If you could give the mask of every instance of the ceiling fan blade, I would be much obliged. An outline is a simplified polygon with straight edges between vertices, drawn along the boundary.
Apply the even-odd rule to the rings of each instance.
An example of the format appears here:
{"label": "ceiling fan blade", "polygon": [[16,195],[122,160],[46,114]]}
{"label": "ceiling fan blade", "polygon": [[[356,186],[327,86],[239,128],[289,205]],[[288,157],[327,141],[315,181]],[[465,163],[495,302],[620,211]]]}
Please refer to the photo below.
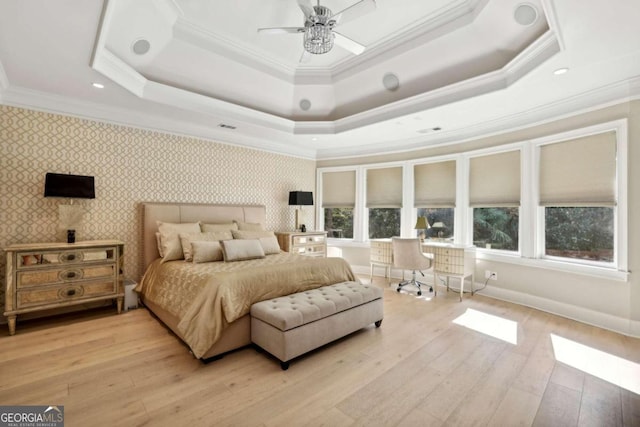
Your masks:
{"label": "ceiling fan blade", "polygon": [[341,11],[334,14],[330,19],[335,20],[337,24],[341,24],[357,18],[376,9],[376,4],[375,0],[362,0],[354,4]]}
{"label": "ceiling fan blade", "polygon": [[357,55],[362,54],[367,47],[349,38],[334,30],[333,32],[335,36],[334,40],[336,44],[345,49]]}
{"label": "ceiling fan blade", "polygon": [[258,28],[258,32],[262,33],[271,34],[296,33],[303,33],[306,29],[302,27],[274,27],[272,28]]}
{"label": "ceiling fan blade", "polygon": [[313,7],[311,0],[297,0],[299,6],[303,12],[306,20],[310,19],[309,18],[309,17],[317,15]]}

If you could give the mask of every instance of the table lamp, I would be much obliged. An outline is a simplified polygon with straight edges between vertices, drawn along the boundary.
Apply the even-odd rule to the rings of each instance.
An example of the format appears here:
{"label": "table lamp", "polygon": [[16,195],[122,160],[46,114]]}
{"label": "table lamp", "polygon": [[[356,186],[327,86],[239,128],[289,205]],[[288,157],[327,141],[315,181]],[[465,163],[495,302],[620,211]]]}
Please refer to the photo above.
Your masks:
{"label": "table lamp", "polygon": [[423,230],[419,232],[419,237],[421,241],[423,241],[425,236],[425,230],[429,228],[430,228],[429,225],[424,216],[419,216],[415,225],[414,229],[419,230]]}
{"label": "table lamp", "polygon": [[295,213],[295,230],[297,231],[301,229],[300,220],[300,213],[302,206],[309,205],[313,205],[313,192],[297,191],[291,191],[289,194],[289,206],[297,206]]}

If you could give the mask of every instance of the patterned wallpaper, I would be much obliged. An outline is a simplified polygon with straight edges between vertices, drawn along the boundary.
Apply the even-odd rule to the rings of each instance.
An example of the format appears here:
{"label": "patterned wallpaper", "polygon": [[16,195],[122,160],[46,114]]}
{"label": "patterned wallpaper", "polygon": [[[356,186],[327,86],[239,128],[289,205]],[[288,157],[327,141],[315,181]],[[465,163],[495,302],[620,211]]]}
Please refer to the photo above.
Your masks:
{"label": "patterned wallpaper", "polygon": [[[291,230],[295,223],[294,209],[288,205],[288,192],[292,190],[314,191],[315,187],[315,161],[297,158],[193,138],[5,106],[0,106],[0,248],[12,243],[62,241],[67,237],[57,230],[58,205],[69,200],[42,197],[45,172],[69,173],[95,176],[96,199],[73,201],[85,208],[83,226],[79,229],[77,239],[117,239],[125,242],[125,276],[137,279],[143,274],[139,261],[139,203],[147,201],[236,204],[265,204],[267,213],[267,228],[275,230]],[[0,275],[2,283],[0,299],[4,308],[3,298],[6,261],[4,255],[0,261]],[[313,228],[313,209],[306,209],[304,221]]]}

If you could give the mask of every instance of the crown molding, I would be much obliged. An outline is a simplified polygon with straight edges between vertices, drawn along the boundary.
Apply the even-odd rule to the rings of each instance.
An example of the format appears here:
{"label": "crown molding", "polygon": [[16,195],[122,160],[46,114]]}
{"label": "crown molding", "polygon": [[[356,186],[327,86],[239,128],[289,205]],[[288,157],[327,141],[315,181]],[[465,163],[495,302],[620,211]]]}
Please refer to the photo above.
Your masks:
{"label": "crown molding", "polygon": [[318,149],[316,160],[333,160],[349,158],[416,151],[421,149],[439,147],[457,144],[537,126],[591,112],[622,103],[640,99],[640,76],[632,80],[623,81],[586,92],[564,99],[494,120],[485,122],[454,131],[433,134],[429,137],[424,135],[419,135],[414,138],[409,138],[402,141],[386,141],[370,145],[365,149],[357,147]]}
{"label": "crown molding", "polygon": [[547,23],[550,29],[556,36],[559,47],[562,52],[566,49],[566,45],[564,41],[564,38],[561,25],[559,23],[557,12],[555,6],[554,0],[540,0],[543,8],[543,12],[546,17]]}
{"label": "crown molding", "polygon": [[144,98],[144,91],[147,84],[148,80],[127,64],[118,57],[106,47],[97,47],[92,62],[90,66],[95,70],[112,80],[117,84],[140,98]]}
{"label": "crown molding", "polygon": [[75,100],[57,95],[16,87],[11,87],[3,93],[2,104],[22,108],[56,114],[66,115],[88,120],[103,122],[130,127],[153,131],[157,131],[191,137],[201,138],[220,143],[244,147],[272,153],[313,160],[315,159],[315,149],[306,148],[283,142],[278,142],[273,139],[258,138],[226,130],[215,126],[190,123],[182,120],[154,115],[127,108],[106,106],[105,105]]}
{"label": "crown molding", "polygon": [[549,30],[542,35],[506,65],[504,69],[507,76],[507,85],[509,86],[546,61],[556,54],[560,52],[561,48],[556,35],[553,31]]}

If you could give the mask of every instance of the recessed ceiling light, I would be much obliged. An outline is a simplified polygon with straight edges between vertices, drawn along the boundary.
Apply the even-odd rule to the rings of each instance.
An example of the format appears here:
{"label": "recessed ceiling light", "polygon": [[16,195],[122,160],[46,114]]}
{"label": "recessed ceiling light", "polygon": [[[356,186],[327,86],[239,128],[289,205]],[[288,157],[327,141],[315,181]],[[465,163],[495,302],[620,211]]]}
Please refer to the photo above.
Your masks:
{"label": "recessed ceiling light", "polygon": [[397,76],[395,74],[391,73],[386,73],[383,77],[382,81],[383,85],[386,89],[390,91],[394,91],[398,89],[399,87],[399,80]]}
{"label": "recessed ceiling light", "polygon": [[307,99],[302,99],[299,103],[300,108],[304,111],[308,111],[309,110],[311,106],[311,102]]}
{"label": "recessed ceiling light", "polygon": [[136,54],[139,55],[143,55],[147,53],[150,49],[150,43],[148,40],[141,38],[142,39],[137,39],[131,46],[132,51]]}
{"label": "recessed ceiling light", "polygon": [[567,73],[569,69],[567,68],[558,68],[560,69],[556,69],[554,72],[555,75],[559,75]]}
{"label": "recessed ceiling light", "polygon": [[538,12],[534,5],[528,3],[524,3],[517,6],[514,12],[514,18],[517,23],[524,26],[528,26],[533,24],[537,20],[538,16]]}
{"label": "recessed ceiling light", "polygon": [[312,137],[311,139],[312,141],[316,141],[320,138],[316,137]]}
{"label": "recessed ceiling light", "polygon": [[92,86],[96,88],[103,89],[104,87],[104,85],[100,83],[96,82],[94,82],[93,81]]}

